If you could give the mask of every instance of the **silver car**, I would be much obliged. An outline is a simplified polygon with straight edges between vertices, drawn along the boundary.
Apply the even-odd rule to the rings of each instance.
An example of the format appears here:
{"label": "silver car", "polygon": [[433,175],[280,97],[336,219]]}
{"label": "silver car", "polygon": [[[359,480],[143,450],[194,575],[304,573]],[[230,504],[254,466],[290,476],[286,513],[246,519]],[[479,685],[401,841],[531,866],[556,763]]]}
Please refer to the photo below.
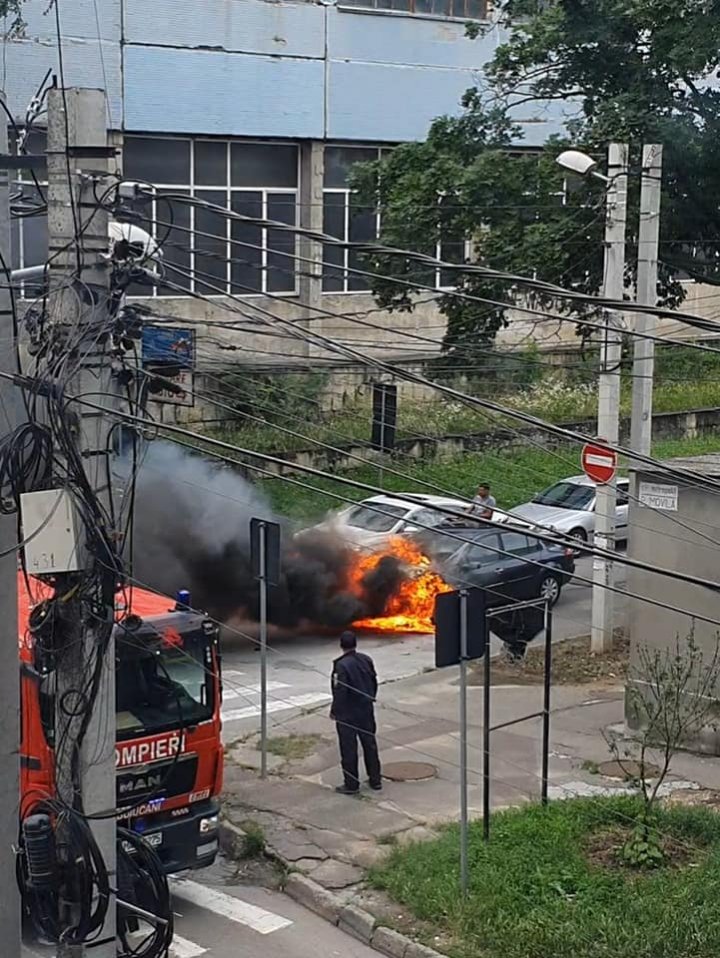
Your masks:
{"label": "silver car", "polygon": [[[595,527],[596,484],[584,474],[561,480],[535,496],[532,501],[510,510],[508,521],[512,522],[511,516],[528,524],[546,527],[584,542],[591,538]],[[616,481],[617,495],[616,527],[618,539],[626,538],[627,531],[629,479],[619,477]]]}

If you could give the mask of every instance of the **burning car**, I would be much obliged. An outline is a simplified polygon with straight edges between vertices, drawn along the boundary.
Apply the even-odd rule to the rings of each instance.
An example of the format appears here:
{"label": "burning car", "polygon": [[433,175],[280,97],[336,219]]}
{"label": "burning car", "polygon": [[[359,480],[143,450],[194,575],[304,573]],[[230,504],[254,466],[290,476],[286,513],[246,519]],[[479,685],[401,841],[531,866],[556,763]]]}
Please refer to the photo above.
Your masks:
{"label": "burning car", "polygon": [[337,533],[347,545],[362,549],[382,549],[394,538],[417,534],[423,528],[436,527],[448,519],[448,512],[467,513],[468,503],[455,498],[413,493],[408,493],[413,502],[390,495],[379,495],[368,498],[330,515],[324,522],[312,528]]}

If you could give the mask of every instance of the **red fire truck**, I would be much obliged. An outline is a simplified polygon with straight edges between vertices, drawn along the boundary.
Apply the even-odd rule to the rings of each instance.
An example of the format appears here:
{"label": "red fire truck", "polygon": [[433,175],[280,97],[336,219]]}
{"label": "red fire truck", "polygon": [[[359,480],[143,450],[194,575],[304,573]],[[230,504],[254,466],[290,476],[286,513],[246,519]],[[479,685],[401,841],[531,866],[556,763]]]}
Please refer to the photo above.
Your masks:
{"label": "red fire truck", "polygon": [[[221,689],[218,629],[215,623],[199,613],[188,611],[189,596],[173,610],[169,599],[133,587],[129,596],[130,609],[117,609],[116,642],[116,788],[118,821],[141,835],[153,845],[168,873],[210,865],[217,855],[219,798],[223,779],[223,750],[221,740]],[[31,599],[23,576],[19,576],[19,646],[21,673],[21,814],[24,819],[41,800],[54,795],[54,675],[51,661],[32,627],[32,614],[39,601],[50,596],[50,588],[31,579]]]}

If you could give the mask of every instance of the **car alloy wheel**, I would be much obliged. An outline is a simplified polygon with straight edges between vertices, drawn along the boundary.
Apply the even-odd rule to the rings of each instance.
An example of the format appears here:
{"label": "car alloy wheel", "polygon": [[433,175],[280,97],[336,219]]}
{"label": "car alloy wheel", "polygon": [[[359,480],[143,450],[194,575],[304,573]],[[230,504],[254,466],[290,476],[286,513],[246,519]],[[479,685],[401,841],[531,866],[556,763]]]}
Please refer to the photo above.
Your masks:
{"label": "car alloy wheel", "polygon": [[559,581],[555,575],[547,575],[541,581],[539,589],[539,597],[549,602],[551,607],[555,605],[559,598],[561,590],[561,586]]}

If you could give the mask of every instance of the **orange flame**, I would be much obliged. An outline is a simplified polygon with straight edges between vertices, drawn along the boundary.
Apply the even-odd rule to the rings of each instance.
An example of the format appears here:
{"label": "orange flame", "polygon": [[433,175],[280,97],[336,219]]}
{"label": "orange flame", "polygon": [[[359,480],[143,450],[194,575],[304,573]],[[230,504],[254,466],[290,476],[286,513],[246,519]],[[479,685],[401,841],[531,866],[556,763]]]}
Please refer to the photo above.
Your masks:
{"label": "orange flame", "polygon": [[433,619],[435,598],[438,594],[451,591],[451,587],[430,566],[430,561],[415,544],[403,539],[393,538],[387,548],[379,552],[359,555],[350,572],[348,589],[356,594],[362,594],[362,579],[375,569],[384,557],[392,556],[399,560],[407,571],[407,577],[403,579],[395,593],[388,599],[383,616],[359,620],[354,623],[355,627],[379,632],[394,633],[429,633],[434,631]]}

